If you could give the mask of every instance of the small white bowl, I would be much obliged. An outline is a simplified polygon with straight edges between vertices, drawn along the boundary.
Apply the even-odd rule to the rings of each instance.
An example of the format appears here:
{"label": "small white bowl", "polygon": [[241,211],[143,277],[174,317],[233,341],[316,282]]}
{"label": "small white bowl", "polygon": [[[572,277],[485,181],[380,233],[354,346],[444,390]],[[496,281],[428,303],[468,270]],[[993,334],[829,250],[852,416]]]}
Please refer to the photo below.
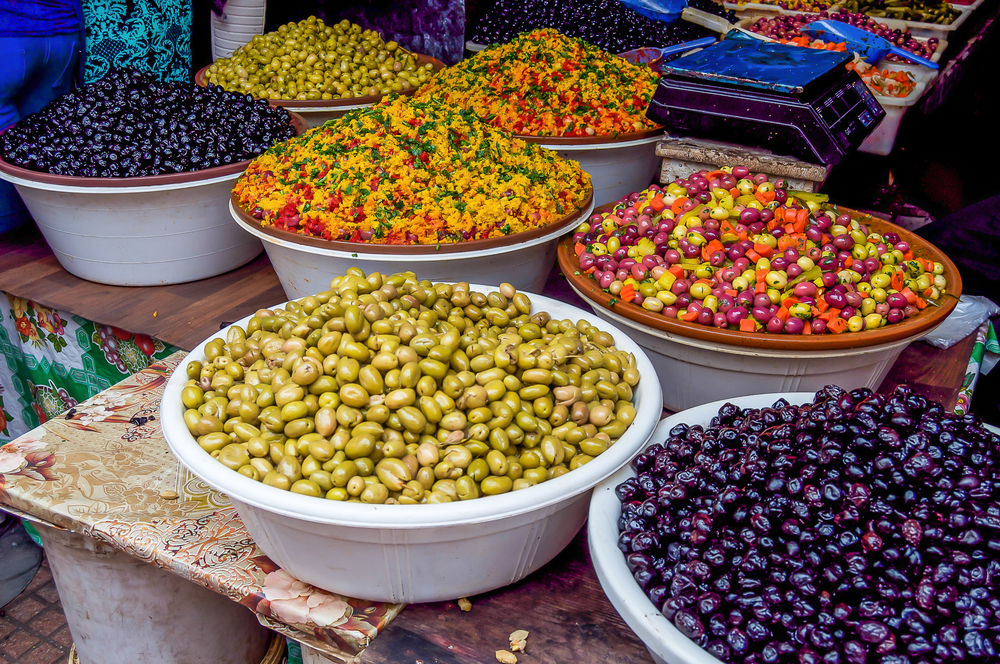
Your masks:
{"label": "small white bowl", "polygon": [[[597,320],[585,311],[539,295],[529,294],[535,310],[549,312],[554,318],[589,319],[614,336],[618,348],[634,354],[641,379],[633,395],[637,416],[632,425],[606,452],[572,472],[530,488],[497,496],[439,505],[373,505],[337,502],[290,493],[256,482],[225,467],[202,449],[184,424],[180,394],[187,381],[184,366],[193,359],[204,360],[204,343],[226,335],[223,330],[193,350],[172,374],[164,391],[160,412],[162,432],[173,454],[195,475],[230,498],[254,540],[275,563],[304,582],[348,596],[388,602],[430,602],[473,595],[514,583],[549,561],[568,544],[585,521],[592,487],[629,462],[645,444],[661,414],[660,387],[648,358],[621,330]],[[488,292],[489,286],[471,285],[473,290]]]}
{"label": "small white bowl", "polygon": [[[630,466],[626,466],[605,480],[594,489],[589,512],[588,531],[589,548],[597,576],[608,598],[627,624],[640,637],[656,664],[723,664],[680,632],[651,602],[629,572],[624,556],[617,546],[619,531],[617,522],[621,512],[621,505],[614,488],[636,474]],[[707,426],[724,403],[732,403],[742,408],[765,408],[782,398],[795,405],[811,402],[814,396],[813,392],[790,392],[749,396],[716,401],[680,412],[661,421],[643,448],[667,440],[671,428],[682,423]]]}

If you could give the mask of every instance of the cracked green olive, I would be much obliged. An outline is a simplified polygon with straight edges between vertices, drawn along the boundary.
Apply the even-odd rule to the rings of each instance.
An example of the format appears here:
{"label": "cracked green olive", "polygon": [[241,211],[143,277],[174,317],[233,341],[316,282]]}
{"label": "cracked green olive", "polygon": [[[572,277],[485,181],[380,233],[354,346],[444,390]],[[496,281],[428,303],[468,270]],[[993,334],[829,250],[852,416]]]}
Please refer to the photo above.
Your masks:
{"label": "cracked green olive", "polygon": [[[331,100],[402,92],[417,88],[428,80],[433,71],[431,63],[419,64],[416,56],[402,48],[394,41],[384,42],[379,34],[346,21],[327,26],[321,19],[310,17],[305,20],[280,26],[276,31],[254,37],[246,44],[236,49],[229,58],[220,59],[205,69],[206,82],[228,90],[270,99]],[[351,313],[351,321],[358,327],[349,331],[354,335],[365,326],[356,313]],[[274,330],[275,323],[265,317],[260,324],[263,329]],[[234,336],[233,344],[239,345],[244,339]],[[303,312],[316,312],[317,306],[310,306]]]}
{"label": "cracked green olive", "polygon": [[470,292],[468,285],[419,282],[412,274],[368,275],[353,267],[322,293],[257,313],[244,330],[229,328],[226,339],[208,343],[205,361],[192,361],[183,369],[189,379],[181,394],[185,425],[205,451],[233,470],[274,488],[315,497],[372,504],[434,504],[474,499],[526,489],[571,471],[605,452],[636,418],[632,392],[640,378],[633,356],[615,348],[613,338],[586,321],[556,320],[544,312],[532,312],[529,298],[508,285],[494,293]]}

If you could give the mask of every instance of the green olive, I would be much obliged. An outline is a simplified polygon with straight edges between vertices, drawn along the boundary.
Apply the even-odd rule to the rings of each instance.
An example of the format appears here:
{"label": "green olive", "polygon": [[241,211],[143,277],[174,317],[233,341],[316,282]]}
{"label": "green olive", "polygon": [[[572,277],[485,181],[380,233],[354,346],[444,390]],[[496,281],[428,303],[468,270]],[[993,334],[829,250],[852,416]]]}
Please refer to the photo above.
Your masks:
{"label": "green olive", "polygon": [[325,495],[319,484],[309,479],[301,479],[291,484],[290,492],[315,497],[319,497]]}
{"label": "green olive", "polygon": [[490,475],[481,482],[481,492],[486,495],[497,495],[511,491],[513,482],[509,476],[498,476]]}
{"label": "green olive", "polygon": [[[351,268],[322,293],[286,304],[284,308],[258,312],[243,330],[228,330],[226,342],[208,344],[207,362],[191,362],[185,369],[191,380],[182,393],[185,424],[204,449],[226,466],[265,484],[307,495],[370,503],[443,503],[524,489],[575,469],[605,451],[634,421],[633,388],[640,379],[632,356],[613,347],[613,338],[586,321],[554,320],[542,311],[531,314],[530,300],[507,283],[496,293],[471,292],[467,284],[448,285],[416,280],[410,273],[385,276]],[[285,41],[255,52],[244,74],[278,72],[300,99],[313,92],[314,77],[303,69],[308,61],[315,70],[330,63],[354,73],[346,77],[358,90],[392,70],[406,75],[418,69],[372,51],[371,38],[345,39],[336,44],[351,51],[344,62],[314,56],[313,42]],[[245,76],[238,68],[225,75]]]}
{"label": "green olive", "polygon": [[375,471],[378,478],[390,491],[400,491],[406,483],[412,480],[412,475],[409,468],[401,459],[391,458],[383,458],[376,466]]}
{"label": "green olive", "polygon": [[264,484],[283,490],[289,490],[293,482],[286,476],[275,471],[271,471],[266,475],[262,481]]}
{"label": "green olive", "polygon": [[352,437],[346,446],[344,451],[349,459],[355,459],[370,456],[375,449],[375,441],[373,437],[366,434]]}

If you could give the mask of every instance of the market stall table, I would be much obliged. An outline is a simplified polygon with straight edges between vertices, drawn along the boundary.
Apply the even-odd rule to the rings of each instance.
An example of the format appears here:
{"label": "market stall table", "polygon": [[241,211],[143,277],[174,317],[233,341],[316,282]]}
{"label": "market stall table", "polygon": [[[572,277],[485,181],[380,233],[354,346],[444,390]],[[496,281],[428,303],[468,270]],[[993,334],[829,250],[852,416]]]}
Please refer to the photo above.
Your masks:
{"label": "market stall table", "polygon": [[[525,661],[650,661],[648,653],[605,598],[590,564],[584,531],[555,560],[522,582],[472,599],[472,611],[463,612],[454,601],[405,607],[334,597],[311,588],[304,591],[326,606],[345,609],[345,616],[321,628],[272,591],[283,582],[272,562],[255,547],[227,499],[188,474],[169,453],[158,428],[159,399],[166,377],[184,355],[178,352],[33,431],[4,450],[23,458],[16,471],[0,475],[0,503],[25,517],[79,532],[222,594],[255,611],[261,623],[314,647],[333,661],[354,661],[374,664],[405,661],[483,663],[495,661],[494,651],[508,648],[507,635],[521,628],[531,633]],[[203,282],[156,288],[117,288],[85,283],[62,270],[40,239],[22,235],[0,239],[0,288],[117,325],[131,326],[187,349],[217,330],[220,324],[284,299],[272,270],[263,256],[240,270]],[[890,389],[900,382],[910,382],[916,389],[953,407],[975,337],[971,336],[946,352],[915,343],[904,353],[881,389]]]}
{"label": "market stall table", "polygon": [[[650,661],[640,641],[629,631],[603,595],[590,565],[583,531],[557,559],[520,583],[472,599],[472,610],[464,613],[453,601],[404,607],[336,597],[310,587],[306,593],[345,609],[345,621],[322,627],[299,615],[293,606],[272,593],[282,580],[273,563],[256,548],[226,497],[212,490],[182,468],[168,452],[158,424],[159,400],[166,377],[184,356],[178,352],[19,439],[7,452],[20,455],[24,464],[2,476],[4,492],[0,496],[5,508],[33,520],[78,532],[214,590],[255,611],[261,623],[316,648],[336,661],[395,662],[410,655],[425,662],[490,662],[495,650],[506,648],[506,635],[519,628],[530,631],[533,661],[563,661],[572,654],[580,661]],[[931,354],[928,376],[951,378],[950,393],[956,394],[960,381],[950,367],[969,351],[965,342],[948,351]]]}

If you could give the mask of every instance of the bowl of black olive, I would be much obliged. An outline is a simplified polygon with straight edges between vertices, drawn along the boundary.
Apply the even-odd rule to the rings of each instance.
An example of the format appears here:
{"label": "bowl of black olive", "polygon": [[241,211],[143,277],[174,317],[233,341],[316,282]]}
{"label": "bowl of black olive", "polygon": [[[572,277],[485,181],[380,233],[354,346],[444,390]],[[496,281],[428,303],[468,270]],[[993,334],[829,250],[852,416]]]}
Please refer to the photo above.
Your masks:
{"label": "bowl of black olive", "polygon": [[597,575],[610,600],[658,661],[675,664],[764,663],[925,664],[950,661],[998,661],[1000,621],[1000,439],[973,415],[957,415],[903,385],[888,395],[829,386],[817,392],[761,395],[716,402],[687,410],[661,421],[644,450],[625,468],[594,489],[589,516],[589,543]]}
{"label": "bowl of black olive", "polygon": [[105,78],[70,92],[0,133],[0,177],[13,183],[62,266],[83,279],[113,285],[150,286],[198,280],[226,272],[251,260],[262,249],[259,241],[240,230],[228,213],[229,190],[253,157],[307,129],[302,118],[250,96],[187,84],[165,82],[134,70],[113,70]]}

